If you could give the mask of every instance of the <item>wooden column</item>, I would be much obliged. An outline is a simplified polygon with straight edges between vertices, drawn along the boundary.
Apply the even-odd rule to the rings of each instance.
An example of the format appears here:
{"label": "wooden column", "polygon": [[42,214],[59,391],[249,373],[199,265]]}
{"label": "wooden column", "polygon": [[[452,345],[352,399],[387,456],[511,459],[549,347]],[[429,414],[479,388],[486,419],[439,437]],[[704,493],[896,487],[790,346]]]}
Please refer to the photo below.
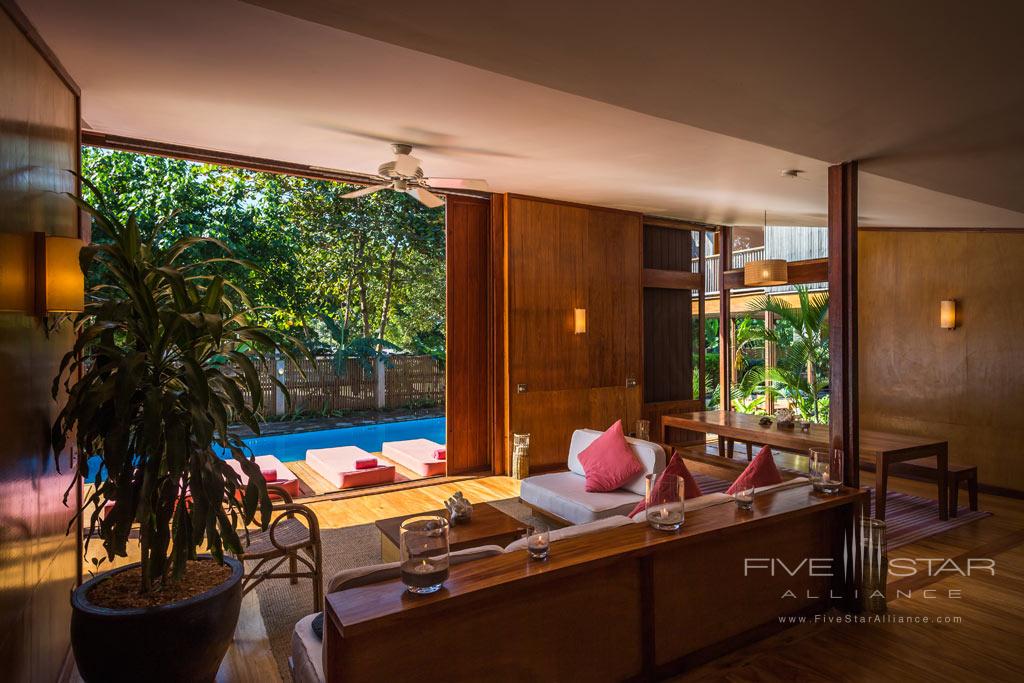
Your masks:
{"label": "wooden column", "polygon": [[731,410],[730,392],[732,383],[731,348],[731,325],[730,294],[726,282],[725,273],[732,267],[732,231],[730,226],[721,226],[718,233],[719,249],[719,291],[720,307],[719,346],[720,408],[724,410]]}
{"label": "wooden column", "polygon": [[491,244],[492,224],[491,204],[490,200],[450,195],[446,202],[446,250],[447,268],[446,365],[447,470],[449,475],[492,470],[493,427],[495,422],[493,381],[497,375],[493,363],[492,291],[490,287],[492,262]]}
{"label": "wooden column", "polygon": [[698,291],[698,333],[697,337],[698,351],[698,380],[699,384],[698,395],[701,405],[701,410],[706,410],[706,340],[705,336],[706,318],[706,250],[705,241],[706,233],[702,231],[695,231],[698,241],[698,271],[700,278],[700,283]]}
{"label": "wooden column", "polygon": [[[766,341],[764,349],[765,385],[765,411],[769,414],[773,414],[775,407],[774,397],[770,391],[773,382],[767,377],[770,369],[774,368],[777,362],[777,352],[776,345],[772,342]],[[769,311],[765,311],[764,318],[764,323],[766,331],[773,330],[775,326],[774,314]]]}
{"label": "wooden column", "polygon": [[844,484],[859,488],[859,425],[857,349],[858,342],[857,279],[857,179],[858,169],[856,160],[828,167],[828,280],[830,296],[829,324],[830,378],[830,435],[833,446],[844,450],[846,467]]}

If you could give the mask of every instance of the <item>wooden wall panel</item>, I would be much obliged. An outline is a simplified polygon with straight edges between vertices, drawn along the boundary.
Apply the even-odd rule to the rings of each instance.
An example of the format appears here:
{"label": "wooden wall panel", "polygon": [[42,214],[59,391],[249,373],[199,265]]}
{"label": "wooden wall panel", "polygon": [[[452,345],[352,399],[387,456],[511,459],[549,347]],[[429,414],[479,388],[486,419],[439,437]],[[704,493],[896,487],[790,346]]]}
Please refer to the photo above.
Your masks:
{"label": "wooden wall panel", "polygon": [[677,271],[693,271],[691,231],[645,224],[644,230],[643,251],[643,268]]}
{"label": "wooden wall panel", "polygon": [[458,196],[448,196],[446,210],[447,307],[446,330],[446,398],[448,474],[457,474],[491,468],[491,387],[493,379],[490,348],[492,333],[490,323],[491,293],[486,285],[491,279],[491,208],[490,201]]}
{"label": "wooden wall panel", "polygon": [[[859,236],[860,304],[860,408],[862,428],[942,437],[949,440],[951,462],[976,464],[981,483],[1024,491],[1024,419],[1020,418],[1024,399],[1021,365],[1021,341],[1024,337],[1024,272],[1024,233],[896,231],[861,231]],[[958,327],[952,331],[939,328],[939,302],[944,299],[958,300]]]}
{"label": "wooden wall panel", "polygon": [[649,289],[644,290],[644,399],[647,403],[693,399],[692,321],[692,299],[690,290]]}
{"label": "wooden wall panel", "polygon": [[576,389],[519,394],[513,393],[510,398],[510,428],[513,433],[531,433],[530,461],[532,469],[541,470],[566,466],[569,444],[573,430],[581,428],[604,430],[617,420],[622,418],[625,433],[633,431],[636,420],[641,417],[641,397],[639,388],[605,387],[604,388]]}
{"label": "wooden wall panel", "polygon": [[639,334],[641,327],[641,229],[637,215],[592,209],[587,212],[587,225],[583,263],[586,280],[587,335],[572,335],[587,344],[587,380],[590,387],[624,386],[629,379],[641,381],[642,349]]}
{"label": "wooden wall panel", "polygon": [[[637,214],[508,195],[506,202],[508,386],[509,390],[508,432],[531,432],[531,462],[536,467],[564,465],[572,431],[579,427],[606,428],[617,419],[624,419],[627,433],[640,415],[640,384],[642,364],[641,317],[641,224]],[[573,311],[576,307],[587,309],[587,334],[574,334]],[[635,380],[636,386],[626,388],[627,380]],[[525,385],[525,393],[518,392],[517,385]]]}
{"label": "wooden wall panel", "polygon": [[[73,510],[61,502],[65,490],[72,481],[66,461],[63,474],[55,471],[47,434],[57,406],[50,397],[50,384],[61,358],[73,341],[68,325],[47,337],[41,320],[22,312],[0,312],[0,521],[0,657],[5,681],[56,681],[69,650],[70,591],[76,583],[79,569],[76,534],[65,535]],[[0,115],[0,232],[79,236],[78,211],[62,193],[76,191],[75,178],[65,169],[78,169],[78,90],[62,78],[62,70],[48,62],[50,55],[12,2],[1,0],[0,5]]]}

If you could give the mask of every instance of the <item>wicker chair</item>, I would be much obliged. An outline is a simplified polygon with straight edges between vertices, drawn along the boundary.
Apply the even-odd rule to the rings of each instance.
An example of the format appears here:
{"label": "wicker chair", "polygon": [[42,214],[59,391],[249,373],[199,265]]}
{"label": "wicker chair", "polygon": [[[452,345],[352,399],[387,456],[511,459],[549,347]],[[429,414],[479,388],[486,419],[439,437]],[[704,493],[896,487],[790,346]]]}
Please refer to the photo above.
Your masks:
{"label": "wicker chair", "polygon": [[[254,566],[243,575],[243,596],[267,579],[289,578],[292,584],[297,584],[299,578],[309,578],[313,580],[314,611],[323,610],[323,585],[322,550],[319,524],[315,513],[307,506],[294,503],[290,495],[280,487],[268,484],[267,491],[273,497],[280,498],[282,502],[273,504],[272,519],[267,531],[250,532],[248,545],[243,553],[236,555],[240,561],[256,562]],[[287,573],[278,571],[286,561],[289,567]],[[301,522],[297,517],[302,517],[306,523]]]}

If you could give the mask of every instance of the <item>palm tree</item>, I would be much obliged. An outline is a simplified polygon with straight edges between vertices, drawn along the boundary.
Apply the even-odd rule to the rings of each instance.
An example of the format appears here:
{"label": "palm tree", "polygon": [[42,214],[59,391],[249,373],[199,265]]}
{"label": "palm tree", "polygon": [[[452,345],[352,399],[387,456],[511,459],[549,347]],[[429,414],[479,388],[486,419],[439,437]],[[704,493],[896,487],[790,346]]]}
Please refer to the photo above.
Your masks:
{"label": "palm tree", "polygon": [[[766,380],[779,383],[781,392],[794,403],[801,414],[815,421],[819,419],[819,395],[828,385],[828,377],[819,377],[818,368],[828,368],[828,317],[829,295],[825,292],[811,294],[806,287],[796,286],[799,306],[792,306],[783,299],[766,294],[756,298],[750,305],[751,310],[770,312],[777,318],[777,326],[773,329],[751,326],[747,331],[751,340],[756,339],[763,343],[773,343],[782,353],[775,368],[766,368],[759,366],[750,367],[741,382],[741,386],[752,387]],[[793,336],[792,341],[782,334],[791,330]]]}

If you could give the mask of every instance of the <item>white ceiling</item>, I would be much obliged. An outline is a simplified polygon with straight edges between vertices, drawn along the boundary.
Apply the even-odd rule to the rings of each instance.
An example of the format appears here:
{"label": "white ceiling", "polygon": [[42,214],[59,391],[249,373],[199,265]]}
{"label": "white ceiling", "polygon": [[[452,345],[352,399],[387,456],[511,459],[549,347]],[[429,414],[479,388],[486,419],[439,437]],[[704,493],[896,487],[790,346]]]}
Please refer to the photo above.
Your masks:
{"label": "white ceiling", "polygon": [[[341,128],[407,141],[441,142],[495,152],[447,154],[416,150],[429,176],[487,177],[494,189],[622,208],[713,223],[760,225],[765,209],[771,224],[820,225],[826,220],[825,170],[830,159],[815,159],[503,75],[232,0],[179,0],[173,4],[120,0],[19,0],[22,7],[83,89],[83,120],[101,132],[366,173],[390,157],[387,145],[330,129]],[[862,172],[860,192],[861,225],[1024,227],[1024,214]],[[786,168],[804,169],[804,177],[792,181],[779,175]]]}

